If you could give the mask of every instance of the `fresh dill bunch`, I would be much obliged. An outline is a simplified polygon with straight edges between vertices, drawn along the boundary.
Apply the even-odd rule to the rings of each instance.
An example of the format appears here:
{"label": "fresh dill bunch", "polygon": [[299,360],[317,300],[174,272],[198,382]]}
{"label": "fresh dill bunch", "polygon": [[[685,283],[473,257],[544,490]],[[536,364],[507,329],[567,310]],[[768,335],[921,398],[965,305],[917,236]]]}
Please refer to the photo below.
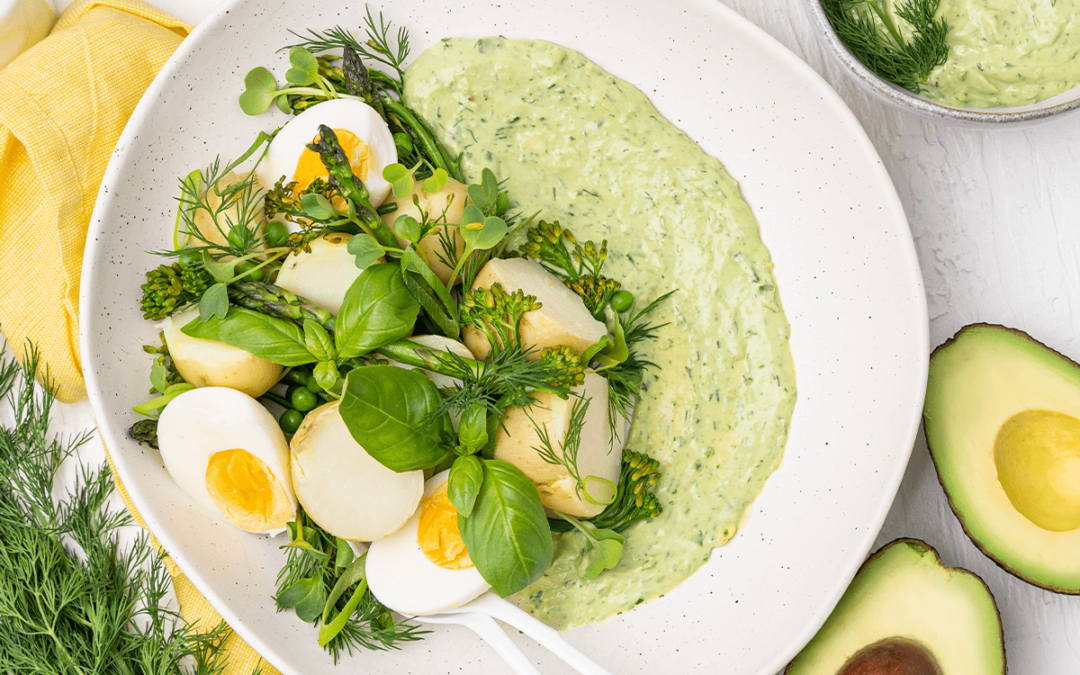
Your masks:
{"label": "fresh dill bunch", "polygon": [[[623,454],[619,480],[614,500],[598,515],[589,521],[597,528],[608,529],[621,533],[635,523],[657,517],[662,511],[662,507],[655,493],[655,487],[660,478],[659,462],[645,454],[626,449]],[[570,524],[561,519],[550,518],[549,523],[553,531],[565,532],[571,529]]]}
{"label": "fresh dill bunch", "polygon": [[40,360],[32,347],[19,368],[12,359],[0,359],[0,394],[14,410],[14,425],[0,430],[0,580],[0,670],[7,675],[84,675],[88,673],[123,673],[133,675],[216,675],[224,671],[227,657],[221,646],[230,631],[223,623],[215,627],[184,625],[178,614],[166,606],[170,578],[144,532],[129,544],[120,545],[119,529],[131,523],[130,514],[107,506],[114,487],[108,466],[80,468],[74,487],[59,503],[53,500],[53,488],[62,462],[74,456],[91,434],[61,437],[48,432],[54,394],[48,382],[36,396],[32,378]]}
{"label": "fresh dill bunch", "polygon": [[460,320],[463,325],[471,326],[485,335],[493,349],[500,346],[504,349],[513,350],[521,347],[520,323],[525,313],[538,310],[542,306],[533,295],[527,295],[520,289],[510,292],[505,291],[500,282],[495,282],[488,288],[476,288],[466,291],[460,305]]}
{"label": "fresh dill bunch", "polygon": [[935,17],[941,0],[904,0],[895,4],[895,14],[908,25],[910,38],[905,36],[890,14],[883,0],[821,0],[822,6],[838,37],[859,60],[878,76],[915,93],[922,92],[932,71],[946,62],[950,50],[945,41],[949,27],[944,20]]}
{"label": "fresh dill bunch", "polygon": [[[286,561],[277,578],[278,590],[275,599],[279,611],[292,608],[302,620],[314,622],[320,626],[320,642],[336,663],[344,653],[352,654],[354,650],[381,650],[400,649],[401,643],[419,640],[427,633],[415,624],[394,619],[391,611],[376,599],[368,588],[362,569],[364,557],[356,558],[347,542],[328,533],[317,525],[302,509],[298,509],[297,518],[288,524],[290,542],[281,547],[287,551]],[[334,599],[333,592],[339,580],[354,569],[362,570],[357,579]],[[345,623],[329,634],[324,619],[343,611],[352,611]],[[349,605],[355,592],[361,594],[353,610]]]}
{"label": "fresh dill bunch", "polygon": [[177,262],[170,265],[162,265],[146,273],[146,283],[141,285],[142,292],[141,307],[145,319],[159,321],[196,303],[208,287],[214,283],[212,276],[200,265],[182,266]]}

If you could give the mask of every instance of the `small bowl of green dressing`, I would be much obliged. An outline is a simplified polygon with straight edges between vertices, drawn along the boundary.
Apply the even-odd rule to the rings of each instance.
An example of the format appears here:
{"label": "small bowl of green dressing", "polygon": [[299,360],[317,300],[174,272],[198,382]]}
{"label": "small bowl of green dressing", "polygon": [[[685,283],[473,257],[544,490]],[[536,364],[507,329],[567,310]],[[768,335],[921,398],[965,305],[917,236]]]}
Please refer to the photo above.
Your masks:
{"label": "small bowl of green dressing", "polygon": [[815,0],[808,5],[828,49],[859,85],[893,106],[932,120],[982,124],[1022,123],[1043,120],[1080,107],[1080,5],[1080,0]]}

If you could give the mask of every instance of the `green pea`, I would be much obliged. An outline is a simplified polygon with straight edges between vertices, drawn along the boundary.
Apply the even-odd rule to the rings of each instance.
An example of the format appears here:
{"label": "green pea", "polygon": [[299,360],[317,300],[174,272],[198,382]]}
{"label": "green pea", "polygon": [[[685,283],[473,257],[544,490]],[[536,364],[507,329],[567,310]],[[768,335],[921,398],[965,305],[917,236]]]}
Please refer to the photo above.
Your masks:
{"label": "green pea", "polygon": [[634,300],[633,294],[624,290],[623,291],[619,291],[613,295],[610,301],[610,306],[617,312],[624,312],[630,309],[633,304]]}
{"label": "green pea", "polygon": [[306,384],[307,380],[311,375],[311,372],[302,368],[293,368],[285,375],[285,380],[294,384],[302,386]]}
{"label": "green pea", "polygon": [[315,393],[305,387],[297,387],[289,396],[290,402],[295,409],[302,412],[307,412],[314,409],[319,404],[319,400]]}
{"label": "green pea", "polygon": [[323,389],[318,383],[313,373],[306,380],[304,386],[313,392],[318,392]]}
{"label": "green pea", "polygon": [[286,433],[292,434],[297,431],[304,419],[304,414],[298,410],[290,408],[284,411],[279,418],[279,427]]}
{"label": "green pea", "polygon": [[[236,273],[238,276],[246,273],[256,267],[256,263],[252,261],[244,261],[246,262],[239,263],[236,268]],[[252,272],[245,278],[254,281],[261,281],[264,277],[264,273],[263,269],[259,269]]]}
{"label": "green pea", "polygon": [[269,221],[264,227],[264,236],[266,245],[271,248],[275,248],[283,246],[286,244],[289,233],[285,224],[279,221]]}

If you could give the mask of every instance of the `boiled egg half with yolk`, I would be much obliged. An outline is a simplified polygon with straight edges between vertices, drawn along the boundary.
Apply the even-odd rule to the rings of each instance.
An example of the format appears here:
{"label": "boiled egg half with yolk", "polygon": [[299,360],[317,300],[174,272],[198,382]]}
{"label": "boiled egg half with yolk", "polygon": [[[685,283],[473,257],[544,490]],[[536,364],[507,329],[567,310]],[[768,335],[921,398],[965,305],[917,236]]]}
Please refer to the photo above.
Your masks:
{"label": "boiled egg half with yolk", "polygon": [[313,106],[301,113],[284,125],[270,143],[266,155],[255,170],[261,184],[268,189],[284,176],[284,183],[297,182],[296,191],[304,190],[317,178],[327,179],[328,173],[318,153],[307,148],[308,144],[318,140],[322,124],[333,130],[352,167],[353,172],[364,184],[370,194],[370,202],[377,207],[385,200],[392,187],[382,177],[384,167],[397,162],[397,152],[391,131],[386,123],[372,107],[360,101],[348,99],[332,99]]}
{"label": "boiled egg half with yolk", "polygon": [[366,559],[366,570],[370,591],[386,606],[402,614],[417,616],[433,614],[468,603],[490,588],[470,559],[457,524],[457,513],[447,494],[448,470],[426,480],[424,495],[416,512],[402,528],[389,537],[372,543]]}
{"label": "boiled egg half with yolk", "polygon": [[183,393],[169,403],[162,412],[158,424],[158,438],[161,456],[167,470],[179,487],[197,502],[212,512],[220,513],[228,522],[245,531],[259,533],[279,533],[295,516],[297,501],[290,481],[289,446],[274,417],[258,401],[244,393],[225,387],[203,387]]}

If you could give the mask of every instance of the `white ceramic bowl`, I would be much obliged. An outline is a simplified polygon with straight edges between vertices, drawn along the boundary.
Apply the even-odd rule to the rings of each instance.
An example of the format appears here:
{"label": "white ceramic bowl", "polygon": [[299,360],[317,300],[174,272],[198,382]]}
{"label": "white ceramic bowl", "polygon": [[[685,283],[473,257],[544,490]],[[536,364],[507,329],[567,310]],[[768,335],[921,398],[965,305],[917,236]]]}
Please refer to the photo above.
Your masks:
{"label": "white ceramic bowl", "polygon": [[[901,479],[918,426],[928,361],[927,317],[919,267],[902,207],[882,163],[857,121],[832,89],[799,59],[731,10],[713,0],[673,0],[663,3],[508,0],[485,5],[430,0],[396,0],[383,6],[389,18],[411,30],[416,53],[444,36],[544,37],[576,49],[647,93],[661,112],[714,155],[738,178],[773,254],[782,299],[790,322],[799,393],[785,460],[767,484],[742,531],[689,580],[664,597],[608,621],[569,632],[566,638],[617,674],[723,672],[729,675],[773,675],[807,642],[830,612],[875,539]],[[89,232],[82,286],[81,346],[90,397],[105,441],[132,498],[167,551],[238,633],[287,675],[326,673],[505,673],[505,665],[463,627],[440,627],[426,640],[393,653],[360,653],[335,669],[316,644],[313,627],[273,608],[274,577],[282,562],[279,542],[239,532],[192,503],[169,478],[156,452],[126,439],[125,430],[136,418],[129,408],[145,397],[149,360],[139,347],[157,337],[138,309],[142,274],[160,260],[144,252],[168,246],[178,178],[222,155],[230,158],[245,149],[257,131],[282,123],[280,113],[248,118],[236,106],[245,72],[262,64],[282,73],[285,56],[274,51],[291,40],[286,30],[360,24],[362,2],[282,3],[276,0],[232,0],[217,8],[183,44],[143,98],[122,136],[105,178]],[[569,671],[523,636],[513,636],[546,674]]]}
{"label": "white ceramic bowl", "polygon": [[807,5],[815,23],[818,33],[826,44],[827,50],[841,65],[841,70],[863,89],[892,106],[932,121],[956,123],[970,125],[1015,125],[1045,120],[1080,108],[1080,86],[1033,105],[981,109],[973,108],[954,108],[913,93],[879,77],[854,56],[838,37],[819,0],[808,0]]}

